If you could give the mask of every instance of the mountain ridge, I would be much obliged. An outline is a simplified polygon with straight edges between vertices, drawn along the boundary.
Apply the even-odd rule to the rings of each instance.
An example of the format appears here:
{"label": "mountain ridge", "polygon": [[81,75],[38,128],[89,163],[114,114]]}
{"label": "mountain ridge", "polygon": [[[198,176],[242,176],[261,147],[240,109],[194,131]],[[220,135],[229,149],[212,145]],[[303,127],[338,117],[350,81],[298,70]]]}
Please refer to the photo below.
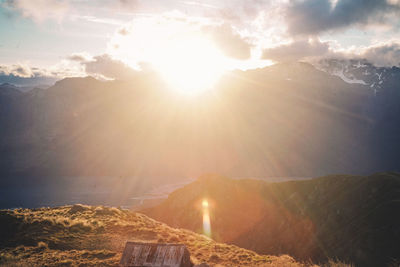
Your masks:
{"label": "mountain ridge", "polygon": [[334,175],[304,180],[281,182],[267,182],[259,180],[245,179],[234,180],[223,177],[214,176],[204,177],[174,192],[162,204],[140,211],[153,218],[166,223],[171,226],[189,229],[198,232],[202,232],[202,214],[201,203],[205,199],[209,202],[212,236],[215,240],[235,244],[262,253],[277,255],[288,253],[297,259],[318,262],[334,258],[360,266],[388,266],[400,253],[395,244],[400,234],[398,230],[400,218],[395,212],[400,208],[398,200],[400,189],[400,173],[378,173],[370,176]]}

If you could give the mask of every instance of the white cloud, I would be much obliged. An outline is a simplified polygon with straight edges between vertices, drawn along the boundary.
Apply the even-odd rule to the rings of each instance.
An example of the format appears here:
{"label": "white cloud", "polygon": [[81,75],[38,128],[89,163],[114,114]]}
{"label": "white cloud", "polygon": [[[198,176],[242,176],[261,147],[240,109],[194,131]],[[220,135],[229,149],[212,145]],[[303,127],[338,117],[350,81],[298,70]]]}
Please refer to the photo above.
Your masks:
{"label": "white cloud", "polygon": [[[42,68],[34,67],[27,63],[22,63],[10,65],[0,65],[0,76],[11,76],[22,78],[33,78],[44,77],[56,79],[62,79],[68,77],[82,77],[90,75],[102,79],[117,79],[121,80],[132,79],[138,72],[119,60],[114,59],[109,55],[105,54],[101,55],[93,56],[86,52],[79,53],[74,53],[50,67],[46,68]],[[145,65],[141,65],[145,70],[149,70]]]}
{"label": "white cloud", "polygon": [[293,61],[303,60],[312,58],[317,57],[321,57],[325,55],[329,52],[329,42],[322,42],[318,39],[311,39],[307,40],[301,39],[292,42],[288,44],[285,44],[270,48],[264,50],[262,57],[268,59],[280,62]]}
{"label": "white cloud", "polygon": [[121,61],[114,59],[109,55],[103,54],[104,55],[95,56],[92,60],[86,61],[82,61],[81,64],[84,68],[86,74],[94,76],[98,78],[107,79],[111,79],[128,80],[135,76],[137,72],[133,69]]}
{"label": "white cloud", "polygon": [[251,54],[251,45],[247,39],[242,37],[233,29],[231,25],[227,24],[220,25],[204,26],[202,30],[216,44],[225,55],[225,56],[236,59],[248,59]]}
{"label": "white cloud", "polygon": [[19,77],[26,78],[32,77],[36,75],[40,75],[42,74],[40,70],[36,70],[34,71],[31,67],[26,64],[22,64],[18,63],[20,64],[6,65],[0,65],[0,75],[11,75]]}
{"label": "white cloud", "polygon": [[365,59],[374,64],[378,66],[400,66],[400,40],[390,40],[392,41],[377,43],[367,47],[362,48],[360,53],[356,56]]}
{"label": "white cloud", "polygon": [[67,57],[67,59],[72,61],[79,62],[83,62],[92,60],[92,56],[89,53],[85,52],[81,52],[79,53],[74,53]]}
{"label": "white cloud", "polygon": [[104,24],[112,25],[116,26],[120,26],[123,22],[119,20],[110,18],[103,18],[92,16],[86,15],[82,15],[84,16],[76,16],[79,18],[87,21],[90,22]]}
{"label": "white cloud", "polygon": [[127,63],[131,66],[136,67],[137,62],[149,62],[153,63],[159,60],[170,52],[169,49],[172,45],[178,42],[184,42],[188,40],[199,40],[203,39],[208,41],[227,58],[234,60],[245,60],[250,58],[252,45],[249,38],[243,36],[233,27],[229,24],[222,24],[209,18],[199,17],[191,17],[177,11],[157,15],[142,17],[139,16],[117,29],[114,35],[109,42],[107,53],[113,57]]}

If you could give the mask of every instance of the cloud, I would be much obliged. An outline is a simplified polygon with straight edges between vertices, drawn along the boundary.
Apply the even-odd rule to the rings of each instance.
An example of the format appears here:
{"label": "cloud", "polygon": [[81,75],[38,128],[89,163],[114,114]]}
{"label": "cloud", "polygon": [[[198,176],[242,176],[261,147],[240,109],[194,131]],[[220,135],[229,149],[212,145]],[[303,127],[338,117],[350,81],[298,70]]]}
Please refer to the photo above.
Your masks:
{"label": "cloud", "polygon": [[16,10],[21,13],[22,16],[29,18],[35,21],[40,23],[44,21],[49,19],[59,21],[61,21],[70,9],[70,6],[68,2],[64,0],[34,0],[36,1],[28,0],[7,0],[4,4],[7,8]]}
{"label": "cloud", "polygon": [[320,57],[326,55],[329,51],[329,42],[322,42],[317,39],[311,39],[309,40],[296,40],[291,43],[278,46],[266,49],[263,51],[262,56],[263,59],[267,59],[279,62],[296,61],[301,60],[308,59],[312,57]]}
{"label": "cloud", "polygon": [[64,60],[55,65],[47,68],[40,68],[31,66],[28,64],[23,64],[21,63],[9,65],[0,65],[0,75],[7,76],[11,76],[23,78],[31,78],[46,77],[61,78],[73,76],[82,76],[83,73],[75,70],[69,66],[65,64]]}
{"label": "cloud", "polygon": [[243,38],[237,33],[234,30],[231,26],[227,24],[216,26],[204,26],[203,31],[206,35],[210,36],[210,38],[221,50],[225,55],[225,56],[230,57],[236,59],[248,59],[250,56],[251,46],[247,40]]}
{"label": "cloud", "polygon": [[32,77],[36,75],[41,75],[40,71],[36,70],[36,73],[33,72],[35,71],[28,66],[29,65],[21,64],[14,64],[12,65],[0,65],[0,75],[11,75],[19,77],[26,78]]}
{"label": "cloud", "polygon": [[324,55],[324,58],[330,59],[353,60],[360,60],[365,61],[379,67],[389,67],[396,66],[400,67],[400,40],[395,39],[387,42],[382,42],[374,44],[370,46],[362,47],[351,47],[347,49],[340,48],[340,46],[332,50],[332,44],[330,47],[329,52]]}
{"label": "cloud", "polygon": [[202,49],[193,42],[204,40],[206,44],[209,43],[227,57],[235,59],[246,59],[250,58],[252,45],[247,38],[243,37],[229,24],[218,23],[204,18],[190,17],[178,11],[168,13],[164,13],[159,15],[139,16],[118,28],[108,44],[108,49],[106,53],[115,59],[119,59],[129,63],[140,62],[151,62],[156,65],[166,60],[166,58],[171,57],[170,53],[175,53],[178,57],[179,53],[174,47],[187,43],[194,44],[186,49],[193,50],[193,59],[196,58],[197,49]]}
{"label": "cloud", "polygon": [[0,65],[0,83],[10,83],[19,86],[32,86],[32,87],[44,85],[49,85],[55,82],[59,78],[53,75],[52,75],[50,71],[44,69],[33,67],[28,66],[30,65],[24,64],[14,64],[12,65]]}
{"label": "cloud", "polygon": [[87,74],[90,75],[101,78],[110,79],[128,80],[137,74],[137,71],[131,68],[127,65],[121,61],[113,59],[110,55],[104,54],[103,55],[95,56],[92,60],[88,61],[82,61],[81,63],[84,67]]}
{"label": "cloud", "polygon": [[134,10],[135,9],[139,6],[139,2],[141,1],[137,0],[119,0],[118,3],[119,1],[119,6],[124,9],[127,10],[125,9],[130,9]]}
{"label": "cloud", "polygon": [[76,16],[76,17],[86,21],[94,23],[105,24],[113,26],[118,26],[122,24],[123,22],[119,20],[110,18],[104,18],[92,16],[86,15],[79,15],[81,16]]}
{"label": "cloud", "polygon": [[313,35],[326,31],[346,28],[355,25],[381,24],[387,21],[391,15],[399,15],[400,5],[394,0],[333,0],[310,0],[296,1],[292,0],[287,7],[285,13],[285,18],[288,25],[288,30],[290,34],[296,34]]}
{"label": "cloud", "polygon": [[225,22],[233,23],[238,25],[253,19],[256,18],[259,13],[274,6],[277,3],[282,2],[279,0],[245,0],[247,1],[239,0],[232,0],[228,1],[216,1],[216,9],[208,13],[210,16],[214,16],[218,18],[222,18]]}
{"label": "cloud", "polygon": [[[133,69],[121,61],[114,59],[109,55],[107,54],[92,56],[86,52],[79,53],[74,53],[60,61],[56,64],[45,69],[30,66],[26,64],[0,65],[0,82],[7,82],[15,84],[47,84],[66,77],[81,77],[91,75],[97,78],[104,79],[130,80],[142,72]],[[147,72],[152,71],[151,67],[142,63],[138,65],[143,71]]]}
{"label": "cloud", "polygon": [[376,44],[363,49],[360,55],[360,57],[365,59],[374,64],[378,66],[400,66],[400,41],[391,41],[389,42]]}
{"label": "cloud", "polygon": [[80,52],[82,53],[74,53],[67,57],[67,59],[73,61],[78,62],[82,62],[89,61],[93,58],[89,54],[85,52]]}

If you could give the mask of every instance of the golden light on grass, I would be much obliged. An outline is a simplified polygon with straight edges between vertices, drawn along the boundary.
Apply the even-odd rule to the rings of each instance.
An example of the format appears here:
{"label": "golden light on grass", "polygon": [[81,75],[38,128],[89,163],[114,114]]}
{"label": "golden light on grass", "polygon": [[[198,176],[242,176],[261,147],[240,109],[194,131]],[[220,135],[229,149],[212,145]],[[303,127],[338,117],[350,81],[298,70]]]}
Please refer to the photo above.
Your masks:
{"label": "golden light on grass", "polygon": [[209,204],[207,199],[203,199],[202,203],[203,213],[203,234],[209,237],[211,237],[211,227],[209,211]]}

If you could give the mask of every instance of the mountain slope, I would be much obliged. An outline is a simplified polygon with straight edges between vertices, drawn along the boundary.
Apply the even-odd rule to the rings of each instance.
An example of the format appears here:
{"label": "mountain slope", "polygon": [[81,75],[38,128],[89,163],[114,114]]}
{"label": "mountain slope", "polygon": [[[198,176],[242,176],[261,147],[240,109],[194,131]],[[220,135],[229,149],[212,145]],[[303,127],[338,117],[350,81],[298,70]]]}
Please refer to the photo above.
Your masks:
{"label": "mountain slope", "polygon": [[202,233],[202,212],[201,203],[206,198],[210,204],[210,216],[212,236],[217,241],[230,243],[262,253],[279,255],[284,252],[302,260],[325,261],[330,258],[336,258],[362,266],[385,266],[400,255],[400,248],[396,245],[400,237],[400,217],[398,213],[400,209],[400,173],[383,173],[364,177],[360,176],[336,175],[308,180],[273,183],[249,179],[235,180],[213,175],[201,177],[197,181],[174,192],[161,205],[142,211],[147,215],[175,227],[181,227]]}
{"label": "mountain slope", "polygon": [[5,266],[118,266],[122,251],[126,241],[184,243],[188,248],[191,254],[191,258],[194,263],[206,262],[212,266],[274,266],[301,267],[306,265],[294,261],[290,256],[271,256],[259,255],[251,251],[234,246],[218,243],[208,238],[186,230],[171,228],[144,215],[114,208],[75,205],[55,208],[0,210],[0,265]]}
{"label": "mountain slope", "polygon": [[19,96],[21,93],[16,86],[6,83],[2,83],[4,84],[0,84],[0,96],[3,97],[9,97],[13,98]]}

